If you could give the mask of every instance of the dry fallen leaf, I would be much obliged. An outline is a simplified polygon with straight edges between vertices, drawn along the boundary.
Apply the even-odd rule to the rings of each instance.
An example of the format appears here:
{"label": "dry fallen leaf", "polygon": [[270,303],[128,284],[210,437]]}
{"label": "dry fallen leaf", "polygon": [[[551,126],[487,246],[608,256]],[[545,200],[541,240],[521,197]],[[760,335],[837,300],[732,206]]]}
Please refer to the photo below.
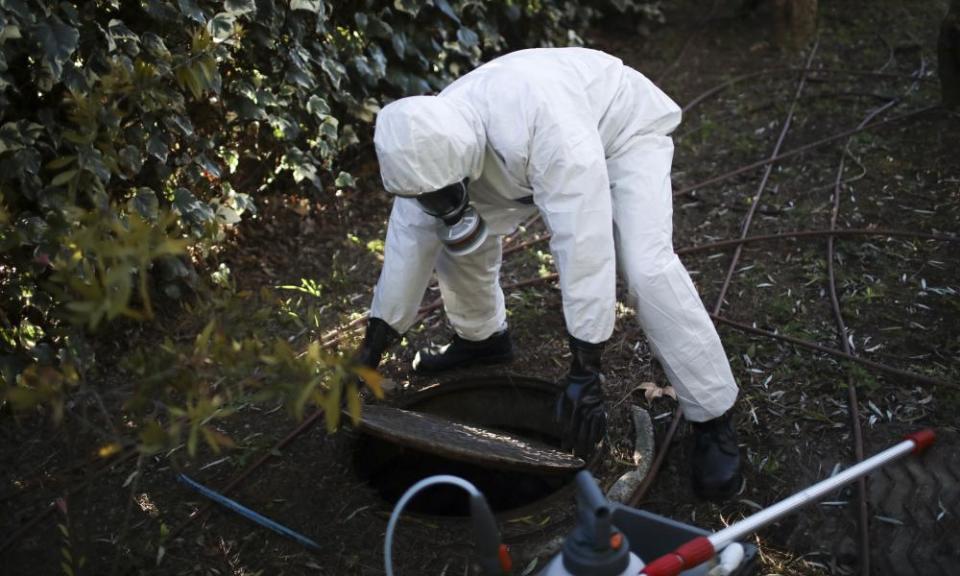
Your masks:
{"label": "dry fallen leaf", "polygon": [[644,391],[645,398],[649,402],[666,395],[676,401],[677,396],[673,387],[669,385],[665,386],[660,386],[653,382],[645,382],[640,384],[639,388]]}

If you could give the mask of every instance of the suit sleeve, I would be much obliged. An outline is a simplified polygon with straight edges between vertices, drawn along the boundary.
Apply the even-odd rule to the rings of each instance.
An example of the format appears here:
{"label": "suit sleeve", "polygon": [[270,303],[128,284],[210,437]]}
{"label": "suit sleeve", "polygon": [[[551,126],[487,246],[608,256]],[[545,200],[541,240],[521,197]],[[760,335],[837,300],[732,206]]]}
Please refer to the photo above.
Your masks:
{"label": "suit sleeve", "polygon": [[405,332],[413,325],[424,293],[430,280],[441,245],[437,235],[435,219],[424,213],[413,199],[396,197],[388,224],[384,253],[384,262],[371,305],[371,316],[381,318],[401,334]]}
{"label": "suit sleeve", "polygon": [[573,107],[551,104],[536,114],[532,131],[528,173],[528,178],[534,190],[534,200],[552,234],[550,245],[558,269],[566,326],[571,336],[592,343],[608,340],[613,330],[615,316],[616,276],[611,199],[604,152],[598,129],[587,122],[578,122],[581,111]]}

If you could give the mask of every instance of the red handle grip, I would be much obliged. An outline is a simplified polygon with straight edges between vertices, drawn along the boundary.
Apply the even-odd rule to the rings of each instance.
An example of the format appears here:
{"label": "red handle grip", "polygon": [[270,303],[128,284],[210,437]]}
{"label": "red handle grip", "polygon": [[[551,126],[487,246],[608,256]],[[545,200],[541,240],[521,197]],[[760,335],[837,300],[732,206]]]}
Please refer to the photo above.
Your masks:
{"label": "red handle grip", "polygon": [[923,452],[936,441],[936,435],[933,429],[927,428],[912,433],[905,436],[905,439],[913,441],[916,444],[913,450],[913,454],[919,454]]}
{"label": "red handle grip", "polygon": [[660,557],[645,566],[642,573],[651,576],[675,576],[684,570],[694,567],[712,558],[715,554],[714,546],[707,537],[701,536],[682,545],[672,552]]}

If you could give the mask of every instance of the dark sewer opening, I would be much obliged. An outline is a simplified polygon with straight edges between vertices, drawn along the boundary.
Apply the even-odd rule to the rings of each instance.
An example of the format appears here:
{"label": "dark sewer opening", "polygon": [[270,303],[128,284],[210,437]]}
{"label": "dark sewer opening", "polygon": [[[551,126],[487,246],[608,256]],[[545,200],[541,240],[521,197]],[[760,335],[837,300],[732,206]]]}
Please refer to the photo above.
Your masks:
{"label": "dark sewer opening", "polygon": [[[450,474],[469,480],[484,494],[492,510],[499,514],[525,508],[547,499],[572,485],[575,472],[545,474],[491,467],[453,459],[403,446],[361,433],[354,455],[354,463],[357,474],[391,504],[395,503],[411,485],[424,478],[438,474]],[[559,429],[553,419],[553,404],[556,392],[555,384],[537,379],[513,377],[489,377],[439,384],[412,396],[402,407],[488,428],[559,447]],[[469,514],[467,494],[461,489],[453,486],[439,485],[425,489],[407,504],[407,511],[435,516],[465,516]]]}

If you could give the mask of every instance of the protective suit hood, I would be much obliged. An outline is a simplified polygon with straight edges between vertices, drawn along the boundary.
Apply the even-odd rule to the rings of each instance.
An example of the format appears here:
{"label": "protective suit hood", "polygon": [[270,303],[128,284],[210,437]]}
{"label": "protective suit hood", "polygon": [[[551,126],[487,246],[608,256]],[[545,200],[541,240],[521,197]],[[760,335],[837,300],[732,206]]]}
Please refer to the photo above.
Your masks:
{"label": "protective suit hood", "polygon": [[468,177],[472,181],[478,179],[482,170],[486,141],[482,122],[474,110],[465,102],[440,96],[414,96],[397,100],[384,107],[379,114],[376,121],[374,141],[384,187],[389,193],[404,196],[412,196],[435,191]]}

